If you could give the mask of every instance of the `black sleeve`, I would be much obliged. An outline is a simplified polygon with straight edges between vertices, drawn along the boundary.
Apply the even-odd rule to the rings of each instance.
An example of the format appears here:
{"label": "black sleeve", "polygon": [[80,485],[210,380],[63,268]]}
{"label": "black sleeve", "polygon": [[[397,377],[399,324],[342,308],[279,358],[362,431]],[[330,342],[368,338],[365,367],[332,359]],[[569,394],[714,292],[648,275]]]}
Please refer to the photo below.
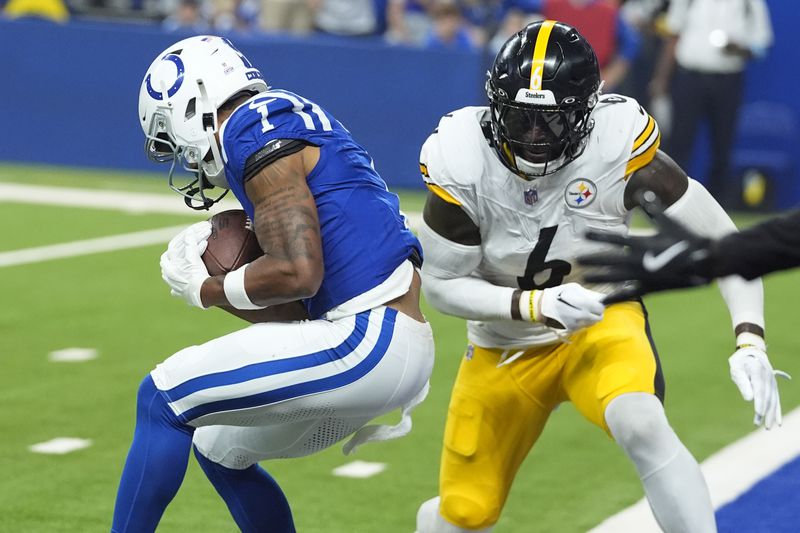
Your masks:
{"label": "black sleeve", "polygon": [[772,219],[738,233],[732,234],[720,240],[715,246],[714,254],[716,270],[715,276],[723,276],[737,274],[747,279],[752,279],[776,271],[800,266],[800,209],[787,215]]}
{"label": "black sleeve", "polygon": [[254,153],[246,160],[244,172],[244,182],[248,181],[264,168],[281,158],[290,155],[299,151],[308,145],[304,141],[293,139],[275,139],[268,142],[265,146]]}

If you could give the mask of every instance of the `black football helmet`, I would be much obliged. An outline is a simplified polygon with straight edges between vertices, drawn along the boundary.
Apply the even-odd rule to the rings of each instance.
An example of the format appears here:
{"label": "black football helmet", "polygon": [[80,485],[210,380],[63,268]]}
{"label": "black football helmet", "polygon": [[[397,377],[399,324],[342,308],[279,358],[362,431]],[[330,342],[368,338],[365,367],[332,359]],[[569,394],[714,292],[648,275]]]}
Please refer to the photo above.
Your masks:
{"label": "black football helmet", "polygon": [[551,20],[533,22],[510,38],[501,48],[488,74],[486,89],[490,101],[493,144],[501,161],[511,170],[526,179],[533,179],[555,172],[581,155],[593,125],[590,115],[598,100],[601,86],[600,72],[596,56],[588,41],[569,25]]}

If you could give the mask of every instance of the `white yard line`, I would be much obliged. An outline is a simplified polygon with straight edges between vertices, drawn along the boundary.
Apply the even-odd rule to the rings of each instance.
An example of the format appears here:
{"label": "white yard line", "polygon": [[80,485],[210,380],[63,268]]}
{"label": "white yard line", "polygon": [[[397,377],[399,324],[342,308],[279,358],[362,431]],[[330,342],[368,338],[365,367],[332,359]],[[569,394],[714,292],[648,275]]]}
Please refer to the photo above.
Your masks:
{"label": "white yard line", "polygon": [[[732,501],[752,487],[756,483],[788,462],[800,455],[800,408],[797,408],[784,417],[783,426],[771,431],[760,429],[718,451],[703,462],[701,466],[709,487],[714,507],[718,508]],[[647,502],[643,499],[609,518],[587,533],[616,533],[634,531],[638,533],[660,533],[661,529],[657,526]]]}
{"label": "white yard line", "polygon": [[[158,213],[179,214],[206,218],[215,213],[223,210],[241,208],[237,201],[227,198],[208,211],[198,211],[189,209],[177,194],[134,193],[130,192],[17,184],[13,183],[0,183],[0,202],[13,202],[113,210],[140,213]],[[186,226],[174,226],[165,228],[19,250],[0,252],[0,267],[17,265],[102,252],[114,251],[162,243],[167,241]],[[421,213],[406,213],[410,226],[415,227],[421,222]]]}
{"label": "white yard line", "polygon": [[[207,217],[209,212],[191,210],[183,202],[182,198],[175,193],[167,194],[142,193],[48,186],[28,185],[13,183],[0,183],[0,202],[16,202],[30,204],[52,205],[112,210],[140,213],[163,213]],[[227,197],[210,211],[212,213],[227,209],[239,208],[238,202]]]}
{"label": "white yard line", "polygon": [[[13,183],[0,183],[0,202],[14,202],[32,204],[53,205],[124,211],[138,213],[157,213],[178,214],[206,218],[215,213],[229,209],[241,209],[240,204],[231,197],[227,197],[207,211],[192,210],[187,207],[180,196],[175,193],[169,194],[142,193],[48,186],[28,185]],[[422,219],[420,212],[405,212],[411,228],[417,227]]]}
{"label": "white yard line", "polygon": [[0,267],[13,266],[96,253],[122,250],[167,242],[186,226],[182,225],[112,236],[17,250],[5,252],[0,252]]}
{"label": "white yard line", "polygon": [[[227,198],[208,211],[189,210],[177,194],[134,193],[130,192],[31,185],[0,183],[0,203],[9,202],[113,210],[137,213],[158,213],[177,214],[207,218],[218,211],[241,208],[237,201]],[[173,226],[159,229],[85,240],[0,253],[0,267],[17,265],[42,261],[138,247],[166,242],[186,226]],[[405,213],[411,228],[418,227],[422,219],[420,212]]]}
{"label": "white yard line", "polygon": [[384,471],[387,467],[386,463],[368,462],[357,460],[338,467],[334,468],[332,472],[334,476],[354,478],[362,479],[372,477]]}
{"label": "white yard line", "polygon": [[98,358],[98,350],[93,348],[71,347],[53,351],[48,354],[48,360],[52,362],[85,362]]}
{"label": "white yard line", "polygon": [[92,440],[88,439],[75,438],[71,437],[58,437],[45,442],[35,444],[28,447],[29,451],[34,453],[54,455],[62,455],[86,448],[92,445]]}

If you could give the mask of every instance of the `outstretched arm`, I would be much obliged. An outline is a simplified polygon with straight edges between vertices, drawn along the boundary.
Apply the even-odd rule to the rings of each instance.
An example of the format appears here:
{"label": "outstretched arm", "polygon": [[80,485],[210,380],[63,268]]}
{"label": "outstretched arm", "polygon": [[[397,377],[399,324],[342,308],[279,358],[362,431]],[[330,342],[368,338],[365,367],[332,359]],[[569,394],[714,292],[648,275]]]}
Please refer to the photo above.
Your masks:
{"label": "outstretched arm", "polygon": [[[686,176],[685,172],[665,154],[659,151],[651,163],[634,173],[629,179],[625,195],[625,204],[629,209],[640,204],[646,190],[653,191],[665,206],[665,213],[674,217],[681,221],[685,227],[705,238],[719,238],[737,231],[735,225],[727,214],[702,185]],[[738,277],[731,277],[719,280],[719,287],[731,315],[735,334],[752,333],[764,338],[763,301],[763,287],[760,280],[746,281]]]}
{"label": "outstretched arm", "polygon": [[710,252],[713,276],[726,276],[735,274],[750,279],[776,271],[800,266],[800,209],[787,215],[774,218],[736,234],[729,235],[712,244]]}
{"label": "outstretched arm", "polygon": [[[735,227],[723,210],[704,188],[693,180],[687,180],[683,171],[662,153],[654,160],[660,164],[647,172],[633,174],[628,186],[633,189],[626,197],[626,206],[641,205],[665,230],[654,237],[625,237],[617,235],[595,234],[589,238],[629,246],[629,251],[579,258],[583,264],[605,265],[609,270],[590,276],[589,281],[620,281],[634,279],[634,284],[611,296],[611,300],[626,299],[671,286],[704,284],[712,279],[709,253],[712,239],[735,232]],[[781,408],[775,375],[784,375],[773,370],[766,353],[763,313],[763,287],[760,280],[747,282],[737,275],[719,280],[719,287],[731,315],[736,337],[736,352],[729,358],[731,377],[745,400],[754,402],[754,424],[764,423],[767,428],[781,424]],[[672,263],[681,267],[673,276],[658,276],[653,273]],[[656,194],[645,190],[651,187],[662,194],[667,209],[661,208]],[[674,199],[681,183],[687,183],[683,194]],[[697,273],[687,270],[687,263],[700,266]],[[667,215],[681,221],[683,226],[672,221]]]}

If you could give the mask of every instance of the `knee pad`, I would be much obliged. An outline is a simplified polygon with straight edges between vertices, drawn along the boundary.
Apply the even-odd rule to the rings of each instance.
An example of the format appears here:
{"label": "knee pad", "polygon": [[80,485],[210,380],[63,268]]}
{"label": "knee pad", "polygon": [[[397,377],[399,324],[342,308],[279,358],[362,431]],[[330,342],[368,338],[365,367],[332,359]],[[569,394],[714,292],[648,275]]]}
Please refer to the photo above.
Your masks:
{"label": "knee pad", "polygon": [[[420,508],[417,514],[417,526],[416,533],[491,533],[492,526],[486,527],[481,529],[461,527],[450,522],[443,517],[440,511],[441,501],[440,497],[436,497],[423,503]],[[460,512],[462,517],[467,518],[477,518],[477,513],[471,513],[465,512],[469,506],[473,508],[476,506],[458,505],[455,511]],[[465,499],[456,497],[455,503]],[[453,496],[448,499],[452,500]]]}
{"label": "knee pad", "polygon": [[611,401],[605,411],[606,421],[613,437],[637,466],[640,472],[648,472],[658,468],[674,456],[681,444],[667,420],[662,404],[655,396],[645,393],[628,393],[620,396]]}
{"label": "knee pad", "polygon": [[239,429],[223,426],[205,426],[197,429],[194,434],[193,443],[196,454],[203,457],[208,461],[222,467],[233,470],[245,470],[258,462],[259,458],[242,446],[236,437]]}

